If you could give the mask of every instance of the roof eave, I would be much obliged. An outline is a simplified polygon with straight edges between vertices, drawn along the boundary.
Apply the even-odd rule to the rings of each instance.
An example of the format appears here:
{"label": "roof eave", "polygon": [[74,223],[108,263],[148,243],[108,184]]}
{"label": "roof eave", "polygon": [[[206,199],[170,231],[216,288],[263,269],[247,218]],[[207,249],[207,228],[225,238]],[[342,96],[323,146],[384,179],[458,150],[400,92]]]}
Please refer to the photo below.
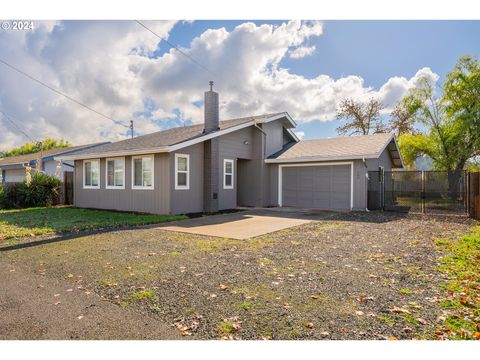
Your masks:
{"label": "roof eave", "polygon": [[168,152],[168,146],[162,146],[162,147],[143,149],[134,150],[116,151],[100,153],[80,154],[75,155],[59,156],[55,156],[53,159],[57,161],[74,160],[93,159],[107,157],[117,157],[122,156],[137,155],[157,153]]}
{"label": "roof eave", "polygon": [[343,156],[321,156],[299,157],[295,158],[273,159],[265,159],[265,163],[271,163],[275,164],[276,163],[280,164],[285,163],[295,163],[318,162],[325,162],[345,160],[360,160],[373,158],[377,158],[377,154],[371,154],[369,155]]}
{"label": "roof eave", "polygon": [[[177,151],[186,147],[194,145],[210,139],[230,133],[254,125],[256,121],[252,120],[247,122],[221,130],[220,130],[172,145],[134,150],[130,150],[110,152],[100,153],[82,154],[67,156],[57,156],[53,158],[58,161],[65,160],[72,160],[93,159],[101,157],[108,157],[123,156],[147,154],[169,152]],[[287,112],[285,112],[270,117],[261,122],[271,122],[285,117],[295,128],[296,124]],[[300,140],[293,134],[294,139],[298,142]]]}

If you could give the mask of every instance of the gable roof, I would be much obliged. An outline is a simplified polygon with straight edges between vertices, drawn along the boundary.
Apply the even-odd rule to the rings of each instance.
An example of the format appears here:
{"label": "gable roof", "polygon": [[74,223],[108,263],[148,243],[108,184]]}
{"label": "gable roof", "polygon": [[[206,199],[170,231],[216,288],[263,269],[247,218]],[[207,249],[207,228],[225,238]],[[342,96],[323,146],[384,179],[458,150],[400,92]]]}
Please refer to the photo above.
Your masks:
{"label": "gable roof", "polygon": [[370,135],[342,137],[311,140],[303,140],[299,142],[291,144],[287,144],[283,149],[269,157],[266,161],[268,163],[279,163],[298,162],[321,161],[378,158],[385,149],[389,150],[394,167],[403,167],[403,162],[393,133],[381,133]]}
{"label": "gable roof", "polygon": [[98,143],[61,148],[55,148],[43,151],[22,155],[0,158],[0,167],[3,165],[13,165],[29,163],[37,161],[39,159],[43,159],[43,161],[49,160],[53,159],[54,156],[62,154],[69,154],[74,153],[78,151],[86,149],[90,149],[101,145],[108,144],[108,142],[100,142]]}
{"label": "gable roof", "polygon": [[[112,143],[93,149],[85,150],[69,156],[61,156],[57,158],[68,160],[83,159],[99,157],[118,156],[175,151],[175,150],[188,146],[250,126],[275,120],[285,118],[291,123],[292,127],[296,125],[287,112],[282,112],[239,118],[228,120],[220,121],[219,125],[220,130],[206,134],[203,133],[204,123],[182,127],[178,127]],[[292,137],[296,137],[292,132]]]}

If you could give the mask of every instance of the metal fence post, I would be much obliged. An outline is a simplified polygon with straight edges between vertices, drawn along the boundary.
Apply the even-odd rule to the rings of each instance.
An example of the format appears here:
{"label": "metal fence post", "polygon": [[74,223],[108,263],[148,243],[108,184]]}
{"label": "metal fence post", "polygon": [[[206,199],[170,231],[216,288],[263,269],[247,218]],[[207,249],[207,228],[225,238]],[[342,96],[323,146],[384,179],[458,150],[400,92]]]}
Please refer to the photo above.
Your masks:
{"label": "metal fence post", "polygon": [[422,170],[421,173],[421,212],[424,213],[425,213],[425,171]]}

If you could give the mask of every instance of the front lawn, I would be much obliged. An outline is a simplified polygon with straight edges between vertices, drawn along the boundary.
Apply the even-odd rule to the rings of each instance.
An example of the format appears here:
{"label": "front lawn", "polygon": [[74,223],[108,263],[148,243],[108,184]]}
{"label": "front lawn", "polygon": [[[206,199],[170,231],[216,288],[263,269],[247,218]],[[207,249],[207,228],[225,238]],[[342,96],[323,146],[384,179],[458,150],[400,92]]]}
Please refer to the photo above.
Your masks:
{"label": "front lawn", "polygon": [[[474,222],[466,218],[454,217],[439,217],[373,212],[338,214],[330,218],[246,240],[219,238],[154,229],[136,229],[81,236],[74,239],[1,252],[0,261],[9,262],[15,272],[24,274],[26,281],[32,281],[30,276],[53,278],[71,291],[69,296],[98,296],[130,311],[145,314],[173,326],[184,336],[204,339],[436,339],[438,328],[454,323],[442,313],[445,278],[438,268],[440,252],[434,238],[458,239],[468,232]],[[458,320],[465,320],[465,315],[453,308],[450,314]],[[472,326],[460,325],[465,329],[475,336]],[[68,300],[62,292],[62,304],[68,305]],[[59,300],[53,296],[50,307]]]}
{"label": "front lawn", "polygon": [[58,233],[118,227],[132,225],[144,225],[184,219],[187,216],[138,214],[76,208],[70,207],[53,207],[51,208],[33,208],[13,210],[0,210],[0,240],[53,233]]}
{"label": "front lawn", "polygon": [[480,227],[471,228],[471,234],[463,236],[460,240],[444,239],[439,239],[435,242],[448,254],[440,260],[442,264],[440,268],[446,275],[448,282],[445,287],[446,293],[446,298],[440,303],[445,310],[444,312],[445,324],[437,332],[438,338],[457,339],[475,339],[480,340]]}

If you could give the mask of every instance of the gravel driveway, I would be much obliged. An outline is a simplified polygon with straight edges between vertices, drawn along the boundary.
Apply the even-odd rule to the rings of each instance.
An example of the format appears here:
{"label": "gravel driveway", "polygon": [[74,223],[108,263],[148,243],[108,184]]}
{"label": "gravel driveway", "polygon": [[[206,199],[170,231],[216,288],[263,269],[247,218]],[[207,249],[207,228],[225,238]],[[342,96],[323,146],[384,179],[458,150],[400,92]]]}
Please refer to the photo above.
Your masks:
{"label": "gravel driveway", "polygon": [[[251,239],[242,240],[217,238],[152,229],[128,230],[85,236],[38,246],[0,252],[0,261],[17,267],[26,279],[39,274],[45,278],[68,282],[79,294],[89,291],[127,311],[167,323],[181,335],[196,339],[391,339],[432,338],[439,321],[442,277],[435,269],[439,254],[435,248],[434,238],[457,237],[467,232],[473,221],[462,217],[436,217],[373,212],[336,214],[324,219]],[[0,328],[0,337],[6,338],[8,329]]]}

